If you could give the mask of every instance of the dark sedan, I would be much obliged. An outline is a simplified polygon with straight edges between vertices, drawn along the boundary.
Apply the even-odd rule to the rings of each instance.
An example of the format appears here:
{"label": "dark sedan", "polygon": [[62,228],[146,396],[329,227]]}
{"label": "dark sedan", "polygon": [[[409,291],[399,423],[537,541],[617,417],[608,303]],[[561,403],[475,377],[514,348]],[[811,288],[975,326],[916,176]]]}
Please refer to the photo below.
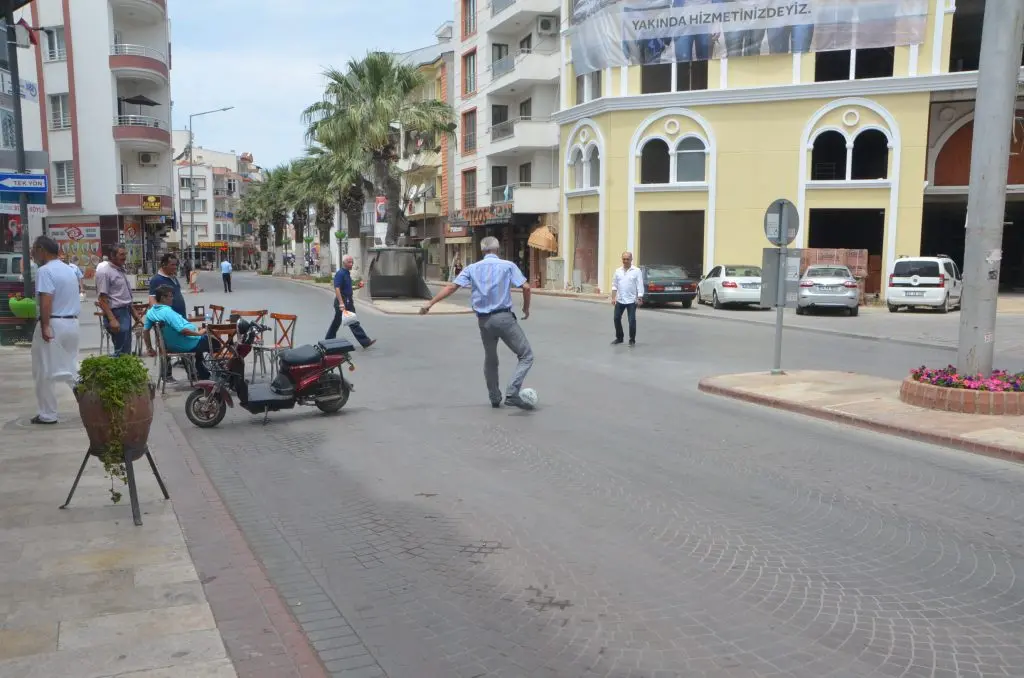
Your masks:
{"label": "dark sedan", "polygon": [[697,279],[689,274],[683,267],[674,265],[646,265],[640,267],[645,287],[644,300],[644,305],[655,306],[670,303],[681,303],[684,308],[691,308],[697,292]]}

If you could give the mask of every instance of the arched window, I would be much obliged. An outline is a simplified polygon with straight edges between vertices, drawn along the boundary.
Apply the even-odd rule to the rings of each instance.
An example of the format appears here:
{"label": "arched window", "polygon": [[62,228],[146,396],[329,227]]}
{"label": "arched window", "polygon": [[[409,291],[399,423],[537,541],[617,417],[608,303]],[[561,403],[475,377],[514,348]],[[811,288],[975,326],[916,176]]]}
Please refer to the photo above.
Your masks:
{"label": "arched window", "polygon": [[847,142],[844,135],[834,130],[829,130],[818,135],[813,142],[811,177],[811,181],[841,181],[847,179]]}
{"label": "arched window", "polygon": [[668,144],[660,139],[651,139],[644,144],[641,154],[640,184],[666,184],[670,182],[671,165]]}
{"label": "arched window", "polygon": [[600,186],[601,166],[600,152],[596,146],[592,146],[589,150],[585,162],[587,168],[586,186],[590,188],[597,188]]}
{"label": "arched window", "polygon": [[582,150],[577,148],[573,153],[570,160],[572,167],[573,178],[572,185],[574,189],[581,189],[585,187],[585,175],[583,155]]}
{"label": "arched window", "polygon": [[680,141],[676,148],[676,182],[704,182],[706,178],[706,147],[703,141],[694,137],[687,137]]}
{"label": "arched window", "polygon": [[888,178],[889,142],[885,134],[879,130],[868,129],[859,133],[854,140],[852,152],[851,179],[858,180],[876,180]]}

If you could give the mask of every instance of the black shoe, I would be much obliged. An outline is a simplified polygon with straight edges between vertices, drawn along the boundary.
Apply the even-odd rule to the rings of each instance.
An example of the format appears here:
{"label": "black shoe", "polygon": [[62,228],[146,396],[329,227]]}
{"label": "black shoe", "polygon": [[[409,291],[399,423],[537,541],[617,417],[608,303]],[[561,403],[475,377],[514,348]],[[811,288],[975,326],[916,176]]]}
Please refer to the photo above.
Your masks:
{"label": "black shoe", "polygon": [[533,408],[524,401],[517,395],[512,396],[506,396],[505,401],[504,401],[506,405],[516,407],[525,410],[532,410]]}
{"label": "black shoe", "polygon": [[499,409],[502,405],[501,401],[491,401],[491,407],[495,409]]}
{"label": "black shoe", "polygon": [[38,415],[33,417],[30,421],[32,424],[41,425],[54,425],[60,423],[56,420],[43,420]]}
{"label": "black shoe", "polygon": [[166,375],[164,378],[164,382],[169,384],[173,384],[177,383],[177,382],[176,378],[171,375]]}
{"label": "black shoe", "polygon": [[636,341],[635,339],[631,339],[629,342],[629,346],[631,347],[635,347],[636,343]]}
{"label": "black shoe", "polygon": [[623,339],[616,339],[611,342],[612,345],[619,345],[623,343]]}

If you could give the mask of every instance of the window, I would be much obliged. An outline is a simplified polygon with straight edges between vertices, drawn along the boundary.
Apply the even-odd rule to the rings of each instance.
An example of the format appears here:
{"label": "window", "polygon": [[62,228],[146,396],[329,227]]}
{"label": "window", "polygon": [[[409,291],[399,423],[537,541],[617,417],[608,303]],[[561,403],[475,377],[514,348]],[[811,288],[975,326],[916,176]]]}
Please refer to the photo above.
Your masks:
{"label": "window", "polygon": [[575,104],[578,105],[585,103],[586,85],[585,75],[577,75],[575,82]]}
{"label": "window", "polygon": [[529,120],[532,116],[532,99],[527,99],[519,104],[519,115],[520,119]]}
{"label": "window", "polygon": [[585,170],[582,151],[577,149],[571,158],[571,163],[573,170],[573,188],[578,190],[586,187],[585,180]]}
{"label": "window", "polygon": [[706,148],[702,140],[692,137],[688,137],[680,141],[676,148],[676,182],[703,182],[706,178]]}
{"label": "window", "polygon": [[889,158],[888,145],[888,138],[879,130],[870,129],[860,132],[854,140],[850,164],[851,172],[850,178],[854,180],[873,180],[886,179],[888,175],[888,162]]}
{"label": "window", "polygon": [[179,185],[182,190],[189,190],[190,182],[193,183],[196,191],[206,190],[206,177],[196,177],[192,178],[185,176],[187,177],[179,177]]}
{"label": "window", "polygon": [[238,191],[238,185],[236,179],[228,179],[227,184],[227,189],[230,194],[236,194]]}
{"label": "window", "polygon": [[518,169],[518,180],[520,185],[530,185],[532,182],[532,163],[528,162],[520,165]]}
{"label": "window", "polygon": [[50,129],[57,130],[70,129],[71,125],[69,94],[68,93],[49,95],[50,113]]}
{"label": "window", "polygon": [[602,72],[599,70],[589,74],[590,81],[589,86],[589,100],[594,100],[600,98],[602,95]]}
{"label": "window", "polygon": [[465,96],[476,92],[476,51],[474,50],[462,56],[463,84],[463,95]]}
{"label": "window", "polygon": [[666,184],[671,182],[671,164],[667,142],[660,139],[651,139],[644,144],[641,153],[641,161],[640,184]]}
{"label": "window", "polygon": [[515,65],[514,58],[509,55],[509,46],[506,44],[494,43],[492,46],[492,56],[491,67],[492,77],[496,78],[513,70]]}
{"label": "window", "polygon": [[492,105],[491,122],[491,136],[492,140],[498,140],[510,137],[514,132],[514,125],[509,119],[508,105],[498,104]]}
{"label": "window", "polygon": [[66,60],[66,55],[65,32],[63,26],[59,27],[54,27],[43,30],[44,37],[43,52],[45,61],[61,61]]}
{"label": "window", "polygon": [[834,130],[827,130],[818,135],[813,141],[811,165],[811,181],[885,180],[888,176],[889,145],[887,136],[881,131],[873,129],[867,129],[858,133],[851,146],[843,134]]}
{"label": "window", "polygon": [[477,207],[477,173],[476,169],[467,170],[462,173],[462,204],[464,210]]}
{"label": "window", "polygon": [[54,188],[53,192],[55,197],[69,197],[75,195],[75,180],[74,167],[72,161],[61,161],[53,163],[53,170]]}
{"label": "window", "polygon": [[602,91],[602,74],[600,70],[583,75],[576,76],[576,105],[588,102],[601,97]]}
{"label": "window", "polygon": [[508,121],[508,106],[503,104],[494,104],[492,107],[492,111],[491,120],[492,126],[500,124]]}
{"label": "window", "polygon": [[586,186],[592,188],[597,188],[600,186],[601,166],[600,155],[596,146],[592,146],[590,149],[585,161],[586,168],[585,172],[586,176]]}
{"label": "window", "polygon": [[824,51],[815,53],[815,81],[819,82],[892,77],[894,72],[895,51],[893,47],[850,50]]}
{"label": "window", "polygon": [[507,166],[491,166],[491,189],[492,193],[491,198],[492,203],[498,203],[507,202],[512,200],[511,189],[508,185],[508,170]]}
{"label": "window", "polygon": [[183,199],[180,201],[181,213],[190,213],[194,212],[199,213],[206,213],[207,209],[207,203],[206,199],[197,199],[193,201]]}
{"label": "window", "polygon": [[522,52],[530,52],[532,49],[532,34],[528,34],[523,38],[519,42],[519,50]]}
{"label": "window", "polygon": [[474,153],[477,147],[476,139],[477,131],[477,110],[473,109],[462,114],[462,144],[463,154]]}
{"label": "window", "polygon": [[839,132],[832,130],[823,133],[816,137],[813,143],[812,154],[811,181],[841,181],[846,179],[847,173],[847,145],[846,138]]}
{"label": "window", "polygon": [[641,68],[641,94],[662,93],[672,91],[672,68],[671,64],[657,64],[643,65]]}
{"label": "window", "polygon": [[506,58],[509,54],[509,45],[500,43],[492,43],[492,64]]}
{"label": "window", "polygon": [[463,37],[467,37],[475,34],[477,30],[476,23],[476,15],[477,11],[476,0],[462,0]]}

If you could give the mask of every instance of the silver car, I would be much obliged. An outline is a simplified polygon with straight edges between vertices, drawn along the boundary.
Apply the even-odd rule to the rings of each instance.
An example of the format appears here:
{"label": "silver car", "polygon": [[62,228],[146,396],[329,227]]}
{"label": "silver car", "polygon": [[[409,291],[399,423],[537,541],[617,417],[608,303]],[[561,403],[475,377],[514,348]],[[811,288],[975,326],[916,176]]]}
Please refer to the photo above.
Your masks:
{"label": "silver car", "polygon": [[809,267],[801,277],[798,297],[797,314],[802,315],[813,309],[822,308],[845,308],[851,316],[857,316],[859,311],[860,294],[857,282],[847,266],[835,265],[815,265]]}

